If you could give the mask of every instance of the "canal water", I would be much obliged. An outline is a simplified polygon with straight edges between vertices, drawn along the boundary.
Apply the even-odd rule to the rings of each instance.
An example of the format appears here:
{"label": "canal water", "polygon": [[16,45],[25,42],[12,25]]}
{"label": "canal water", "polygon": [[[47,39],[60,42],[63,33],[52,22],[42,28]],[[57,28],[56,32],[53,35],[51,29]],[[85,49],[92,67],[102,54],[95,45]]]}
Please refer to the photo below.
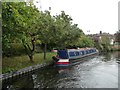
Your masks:
{"label": "canal water", "polygon": [[[3,88],[9,88],[9,90],[17,90],[25,88],[118,88],[118,61],[120,61],[119,54],[120,56],[120,52],[114,52],[110,53],[105,53],[98,55],[91,56],[84,58],[83,58],[77,62],[77,63],[69,67],[65,68],[57,68],[54,66],[48,66],[37,70],[33,72],[28,75],[23,75],[22,77],[9,80],[5,81],[3,81]],[[81,61],[82,59],[82,63]]]}

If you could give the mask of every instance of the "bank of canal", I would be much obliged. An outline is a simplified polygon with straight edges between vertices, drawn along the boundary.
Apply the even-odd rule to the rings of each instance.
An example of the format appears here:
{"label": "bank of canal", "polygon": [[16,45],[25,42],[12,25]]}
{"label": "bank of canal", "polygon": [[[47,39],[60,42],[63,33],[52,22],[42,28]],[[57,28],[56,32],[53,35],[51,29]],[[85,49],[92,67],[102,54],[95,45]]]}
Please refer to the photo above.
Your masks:
{"label": "bank of canal", "polygon": [[38,69],[34,71],[29,74],[22,75],[20,78],[16,78],[10,79],[6,81],[5,79],[3,82],[3,88],[8,88],[12,90],[15,89],[32,88],[118,88],[118,61],[120,60],[119,55],[120,52],[115,52],[111,53],[105,53],[100,55],[96,55],[85,58],[82,59],[84,59],[83,62],[77,63],[77,64],[67,68],[57,68],[53,66],[49,66]]}

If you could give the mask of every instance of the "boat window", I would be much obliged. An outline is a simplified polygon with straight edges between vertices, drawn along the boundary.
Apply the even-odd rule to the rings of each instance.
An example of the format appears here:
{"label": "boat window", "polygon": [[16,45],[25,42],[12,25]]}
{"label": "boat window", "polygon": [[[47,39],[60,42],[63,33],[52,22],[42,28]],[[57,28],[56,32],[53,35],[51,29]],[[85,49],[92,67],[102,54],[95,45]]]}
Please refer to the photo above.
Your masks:
{"label": "boat window", "polygon": [[91,50],[89,50],[89,53],[91,53]]}
{"label": "boat window", "polygon": [[94,52],[93,48],[92,51],[93,52]]}
{"label": "boat window", "polygon": [[59,57],[64,59],[68,58],[67,51],[65,50],[58,50],[58,53]]}
{"label": "boat window", "polygon": [[86,54],[88,54],[88,51],[86,49]]}
{"label": "boat window", "polygon": [[73,56],[75,56],[75,53],[73,52],[69,52],[70,57]]}
{"label": "boat window", "polygon": [[76,57],[77,56],[80,55],[79,52],[75,52]]}
{"label": "boat window", "polygon": [[82,52],[82,56],[83,55],[86,53],[84,51],[80,51]]}
{"label": "boat window", "polygon": [[79,54],[82,55],[82,52],[80,50]]}

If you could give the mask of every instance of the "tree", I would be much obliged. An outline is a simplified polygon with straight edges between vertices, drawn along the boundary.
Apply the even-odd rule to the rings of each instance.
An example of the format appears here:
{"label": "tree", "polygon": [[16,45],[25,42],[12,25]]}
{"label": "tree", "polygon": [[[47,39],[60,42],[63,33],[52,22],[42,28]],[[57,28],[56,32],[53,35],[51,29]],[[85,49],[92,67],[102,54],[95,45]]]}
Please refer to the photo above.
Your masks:
{"label": "tree", "polygon": [[58,44],[56,45],[62,48],[64,48],[72,44],[77,41],[77,40],[80,36],[82,32],[82,30],[77,27],[77,24],[72,24],[72,19],[68,14],[67,16],[63,10],[60,15],[56,15],[55,18],[55,28],[56,26],[54,35],[56,38],[55,39],[55,43]]}
{"label": "tree", "polygon": [[101,37],[100,44],[101,44],[104,51],[109,51],[110,49],[110,39],[108,35],[101,35]]}
{"label": "tree", "polygon": [[5,51],[7,47],[8,48],[9,48],[11,43],[15,42],[16,41],[20,41],[23,45],[25,48],[26,52],[29,57],[31,62],[33,62],[33,57],[35,49],[35,42],[37,37],[37,33],[36,24],[35,24],[38,19],[39,13],[39,11],[34,7],[33,6],[30,2],[30,4],[23,2],[5,2],[3,3],[2,4],[3,9],[2,7],[3,14],[2,15],[3,19],[2,23],[3,21],[2,29],[3,27],[3,36],[2,34],[3,42],[3,51]]}
{"label": "tree", "polygon": [[86,36],[83,34],[82,33],[81,37],[80,37],[78,42],[77,43],[78,46],[81,47],[93,47],[94,46],[94,42],[91,38]]}
{"label": "tree", "polygon": [[45,46],[44,49],[44,59],[46,59],[46,49],[48,44],[56,45],[56,46],[60,48],[64,48],[72,42],[70,41],[74,42],[72,41],[76,41],[76,40],[80,35],[81,31],[82,32],[77,26],[77,24],[72,25],[71,20],[72,20],[70,16],[65,14],[64,10],[60,15],[53,16],[53,17],[51,16],[49,11],[44,11],[46,12],[41,12],[41,15],[38,22],[39,29],[38,34],[39,32],[39,38],[44,45]]}
{"label": "tree", "polygon": [[39,38],[44,45],[44,59],[46,59],[47,43],[48,45],[49,43],[54,42],[54,37],[52,36],[54,33],[55,26],[54,25],[54,20],[52,16],[51,16],[49,11],[44,11],[46,12],[41,12],[41,14],[38,20],[40,21],[37,22],[38,32],[37,32],[39,35],[38,34]]}
{"label": "tree", "polygon": [[[3,50],[4,52],[11,47],[11,43],[15,43],[17,42],[21,43],[24,47],[26,52],[29,57],[31,62],[33,62],[33,58],[35,50],[35,45],[38,40],[44,45],[44,59],[46,59],[46,55],[47,47],[48,43],[49,45],[51,44],[63,49],[70,45],[72,46],[75,45],[80,45],[77,43],[80,39],[79,38],[83,35],[83,31],[82,30],[78,28],[77,24],[73,24],[72,22],[72,18],[68,15],[67,16],[63,10],[61,13],[61,14],[55,16],[51,16],[49,11],[41,12],[43,11],[38,11],[38,10],[32,3],[28,2],[15,2],[5,2],[3,3],[2,4],[3,8],[2,9],[3,13],[2,15],[3,19],[2,23],[3,21],[2,29],[3,27],[3,33],[2,38],[3,38],[2,42],[3,46]],[[84,37],[83,39],[82,39],[85,44],[87,40],[87,45],[91,43],[89,39]]]}
{"label": "tree", "polygon": [[120,43],[120,30],[118,30],[115,34],[115,42],[116,42]]}

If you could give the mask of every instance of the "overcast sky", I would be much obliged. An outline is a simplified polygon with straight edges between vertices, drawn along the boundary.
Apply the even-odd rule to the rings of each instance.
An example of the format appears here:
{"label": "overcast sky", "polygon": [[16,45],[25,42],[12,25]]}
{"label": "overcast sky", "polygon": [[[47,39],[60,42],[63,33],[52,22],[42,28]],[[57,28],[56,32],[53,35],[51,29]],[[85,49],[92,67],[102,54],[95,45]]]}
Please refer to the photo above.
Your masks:
{"label": "overcast sky", "polygon": [[74,23],[78,24],[79,28],[82,29],[85,34],[92,34],[99,33],[99,31],[105,32],[107,33],[114,34],[118,29],[118,1],[120,0],[36,0],[34,0],[39,2],[37,3],[35,2],[37,7],[44,11],[45,10],[49,10],[49,7],[51,7],[51,14],[53,15],[60,14],[61,11],[65,11],[65,13],[71,16],[73,20],[73,24]]}

